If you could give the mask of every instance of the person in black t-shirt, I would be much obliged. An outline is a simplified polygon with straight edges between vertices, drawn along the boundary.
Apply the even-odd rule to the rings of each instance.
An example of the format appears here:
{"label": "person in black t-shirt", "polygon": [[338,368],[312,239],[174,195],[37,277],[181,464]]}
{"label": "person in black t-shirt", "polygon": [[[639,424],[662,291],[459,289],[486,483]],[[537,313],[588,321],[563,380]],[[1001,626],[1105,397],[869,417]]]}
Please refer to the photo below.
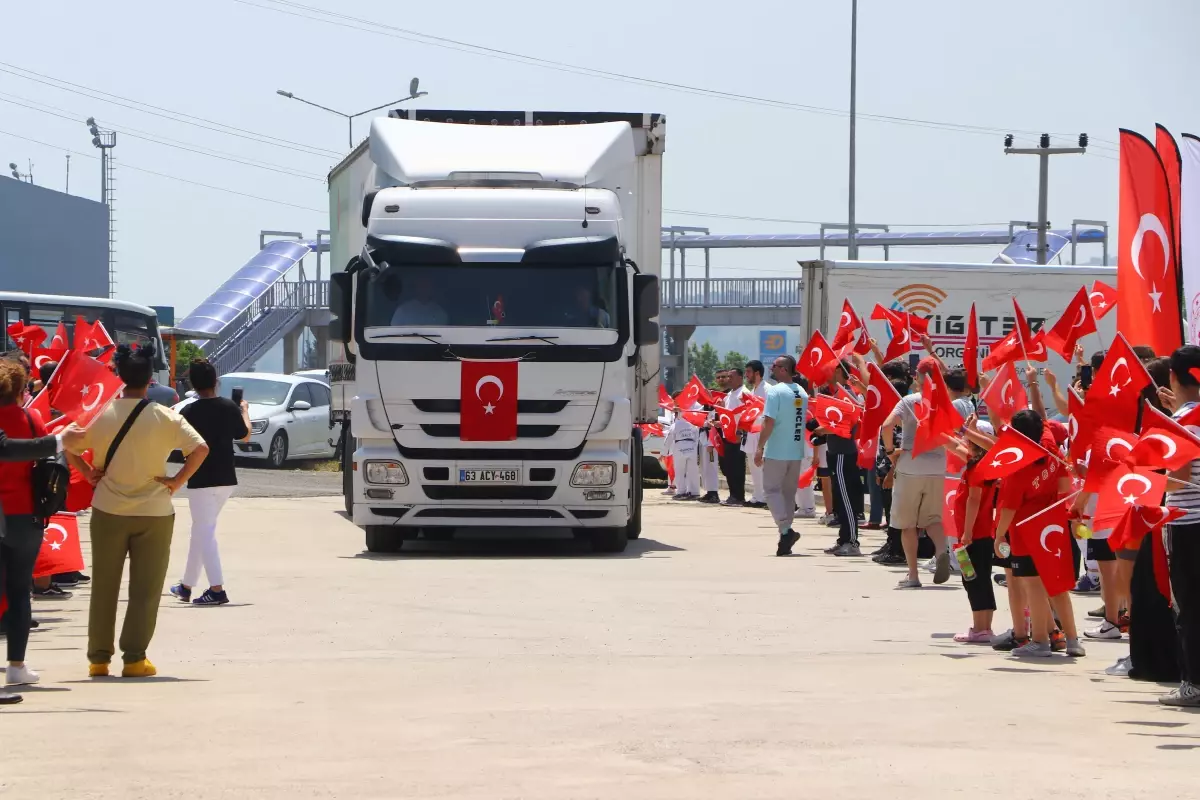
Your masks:
{"label": "person in black t-shirt", "polygon": [[[192,523],[188,556],[183,579],[171,588],[172,594],[182,601],[200,605],[222,605],[229,602],[224,586],[216,534],[218,516],[237,484],[234,460],[234,441],[248,439],[250,434],[248,406],[244,401],[239,405],[227,398],[217,396],[217,375],[212,363],[199,358],[190,365],[189,378],[198,398],[179,412],[201,435],[210,448],[209,456],[188,482],[188,497]],[[191,598],[192,590],[200,576],[202,566],[211,587],[195,600]]]}

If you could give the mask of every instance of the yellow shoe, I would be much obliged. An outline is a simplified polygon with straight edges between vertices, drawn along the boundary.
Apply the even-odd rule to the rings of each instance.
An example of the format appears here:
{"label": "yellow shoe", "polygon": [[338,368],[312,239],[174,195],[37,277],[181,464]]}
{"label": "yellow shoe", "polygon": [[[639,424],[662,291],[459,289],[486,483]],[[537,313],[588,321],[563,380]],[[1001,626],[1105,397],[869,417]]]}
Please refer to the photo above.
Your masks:
{"label": "yellow shoe", "polygon": [[90,678],[110,676],[109,664],[105,663],[94,663],[89,665],[88,674]]}
{"label": "yellow shoe", "polygon": [[154,665],[147,659],[143,659],[142,661],[125,664],[122,671],[122,677],[128,678],[133,677],[139,678],[144,677],[151,677],[156,675],[157,671]]}

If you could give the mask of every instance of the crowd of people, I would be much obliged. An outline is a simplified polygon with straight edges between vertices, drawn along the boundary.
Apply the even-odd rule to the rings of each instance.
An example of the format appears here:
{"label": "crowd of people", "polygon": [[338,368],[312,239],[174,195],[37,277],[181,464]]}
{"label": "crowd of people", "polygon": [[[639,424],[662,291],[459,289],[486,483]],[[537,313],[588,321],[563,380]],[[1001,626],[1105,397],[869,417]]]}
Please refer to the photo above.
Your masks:
{"label": "crowd of people", "polygon": [[[765,398],[760,430],[740,433],[740,448],[724,443],[724,458],[714,459],[720,415],[681,392],[664,419],[670,477],[666,493],[681,501],[719,502],[716,463],[727,477],[728,497],[722,504],[768,508],[778,529],[776,556],[788,556],[800,537],[793,520],[816,517],[814,482],[823,496],[825,513],[818,522],[839,531],[825,553],[839,557],[860,556],[859,529],[886,530],[886,539],[872,557],[876,563],[905,567],[898,589],[920,589],[922,561],[937,585],[959,573],[971,616],[955,642],[990,647],[1019,658],[1084,657],[1086,641],[1128,639],[1131,651],[1105,672],[1141,680],[1180,683],[1160,701],[1171,706],[1200,707],[1200,439],[1200,417],[1200,346],[1184,346],[1164,357],[1144,347],[1096,352],[1085,361],[1083,347],[1072,344],[1075,380],[1065,388],[1051,371],[1028,364],[1012,373],[1022,384],[1019,405],[1010,407],[1013,386],[988,393],[993,376],[977,375],[973,386],[967,368],[944,364],[926,335],[924,358],[887,360],[871,340],[872,357],[842,353],[823,384],[815,385],[797,371],[793,356],[777,357],[766,382],[759,361],[717,377],[727,403],[740,390]],[[1168,454],[1192,440],[1192,457],[1170,469],[1154,458],[1133,463],[1111,444],[1122,421],[1087,418],[1081,409],[1093,383],[1126,367],[1131,359],[1144,365],[1144,384],[1112,377],[1112,397],[1133,383],[1138,395],[1137,420],[1127,425],[1124,448],[1155,453],[1140,440],[1176,436]],[[812,405],[838,397],[863,409],[878,405],[878,381],[888,382],[897,402],[876,430],[864,430],[865,414],[851,428],[831,429]],[[1142,499],[1119,520],[1101,511],[1118,469],[1149,486],[1154,472],[1162,476],[1152,499]],[[1026,524],[1057,508],[1063,512],[1069,553],[1058,553],[1069,574],[1046,575],[1047,526],[1038,537]],[[993,474],[1007,458],[996,440],[1017,435],[1031,446],[1029,459],[1000,478]],[[932,414],[935,394],[954,420],[933,446],[916,447]],[[1079,631],[1071,596],[1099,596],[1103,604],[1086,614],[1092,623]],[[1011,623],[999,630],[996,591],[1006,594]],[[752,469],[753,499],[745,503],[744,462]],[[1094,455],[1090,437],[1111,437]]]}
{"label": "crowd of people", "polygon": [[[135,347],[113,345],[89,353],[73,352],[68,357],[106,363],[119,381],[119,393],[83,426],[72,421],[70,414],[34,401],[44,392],[53,399],[59,364],[43,361],[35,375],[27,351],[17,350],[0,356],[0,539],[0,594],[7,606],[0,625],[7,647],[6,688],[39,683],[40,675],[25,663],[31,630],[36,629],[31,599],[66,600],[76,587],[90,585],[87,656],[90,678],[109,676],[111,660],[120,652],[122,677],[151,677],[158,671],[146,653],[153,638],[168,568],[175,518],[173,496],[187,486],[192,525],[188,556],[182,579],[169,590],[179,600],[204,607],[228,604],[216,538],[217,518],[237,483],[232,443],[249,435],[248,405],[217,396],[218,377],[213,366],[201,358],[190,364],[189,379],[197,396],[178,412],[171,407],[176,393],[155,383],[156,347],[151,343]],[[85,508],[67,506],[66,514],[90,515],[91,577],[80,572],[34,575],[51,516],[63,514],[63,496],[47,498],[39,467],[47,462],[59,464],[62,471],[90,487]],[[116,631],[117,610],[126,563],[129,567],[126,612],[118,641]],[[175,451],[184,454],[183,465],[172,475],[166,464]],[[21,693],[0,690],[0,705],[21,702]],[[191,597],[203,570],[210,586],[196,598]],[[38,407],[47,409],[55,421],[43,420]]]}

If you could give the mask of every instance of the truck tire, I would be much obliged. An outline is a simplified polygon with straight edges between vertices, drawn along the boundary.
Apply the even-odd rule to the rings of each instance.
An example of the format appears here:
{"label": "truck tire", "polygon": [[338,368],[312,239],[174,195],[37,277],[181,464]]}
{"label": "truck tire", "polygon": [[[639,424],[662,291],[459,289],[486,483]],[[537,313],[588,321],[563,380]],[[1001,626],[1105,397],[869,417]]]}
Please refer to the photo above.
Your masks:
{"label": "truck tire", "polygon": [[643,444],[639,435],[635,434],[632,441],[631,456],[631,479],[630,483],[631,509],[629,520],[626,527],[626,536],[628,540],[637,540],[640,536],[642,525],[642,510],[643,490],[642,467]]}
{"label": "truck tire", "polygon": [[401,548],[405,537],[402,529],[395,526],[388,526],[372,525],[365,528],[366,547],[369,553],[391,553],[398,552]]}
{"label": "truck tire", "polygon": [[588,530],[592,551],[599,553],[620,553],[626,549],[628,541],[628,530],[627,526],[594,528]]}
{"label": "truck tire", "polygon": [[353,453],[357,445],[344,429],[341,438],[341,458],[342,486],[346,515],[353,517],[354,496],[353,475]]}

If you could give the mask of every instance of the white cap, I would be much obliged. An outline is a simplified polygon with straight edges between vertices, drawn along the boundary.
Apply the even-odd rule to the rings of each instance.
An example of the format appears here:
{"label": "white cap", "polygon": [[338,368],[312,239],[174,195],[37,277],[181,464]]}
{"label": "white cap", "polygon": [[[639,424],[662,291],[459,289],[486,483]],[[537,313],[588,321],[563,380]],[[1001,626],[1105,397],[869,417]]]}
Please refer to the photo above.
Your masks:
{"label": "white cap", "polygon": [[977,423],[977,430],[982,433],[986,434],[990,436],[995,434],[993,426],[990,422],[983,420],[979,420]]}

